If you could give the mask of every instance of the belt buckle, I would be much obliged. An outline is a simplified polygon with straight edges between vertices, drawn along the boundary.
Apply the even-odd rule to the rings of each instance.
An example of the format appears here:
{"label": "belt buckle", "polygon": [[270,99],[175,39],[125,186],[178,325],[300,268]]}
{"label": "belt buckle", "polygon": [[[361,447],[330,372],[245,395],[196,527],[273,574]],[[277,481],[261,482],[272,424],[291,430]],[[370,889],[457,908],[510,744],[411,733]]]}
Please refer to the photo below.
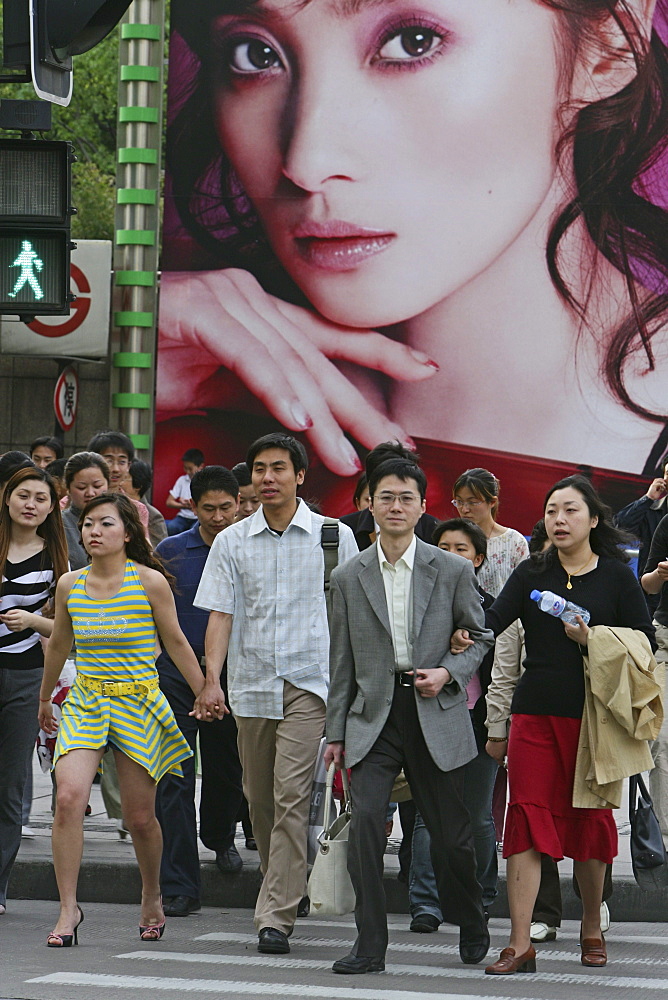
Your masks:
{"label": "belt buckle", "polygon": [[102,690],[102,695],[107,697],[114,696],[117,692],[117,684],[114,682],[102,682],[101,686]]}
{"label": "belt buckle", "polygon": [[409,687],[413,687],[413,675],[407,676],[407,672],[403,671],[398,673],[398,682],[399,686]]}

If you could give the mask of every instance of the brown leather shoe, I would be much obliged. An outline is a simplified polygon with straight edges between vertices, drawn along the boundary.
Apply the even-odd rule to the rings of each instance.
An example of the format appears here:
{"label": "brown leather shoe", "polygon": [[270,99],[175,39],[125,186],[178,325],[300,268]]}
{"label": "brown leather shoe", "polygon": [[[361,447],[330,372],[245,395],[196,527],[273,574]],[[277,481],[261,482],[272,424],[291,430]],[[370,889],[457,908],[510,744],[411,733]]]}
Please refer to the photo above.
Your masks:
{"label": "brown leather shoe", "polygon": [[535,950],[531,945],[526,952],[517,957],[513,948],[506,948],[501,951],[499,960],[486,968],[485,973],[491,975],[510,975],[517,972],[522,973],[532,973],[536,971],[536,955]]}
{"label": "brown leather shoe", "polygon": [[588,967],[602,967],[606,965],[607,961],[607,953],[605,941],[602,934],[600,939],[594,938],[581,939],[581,964]]}

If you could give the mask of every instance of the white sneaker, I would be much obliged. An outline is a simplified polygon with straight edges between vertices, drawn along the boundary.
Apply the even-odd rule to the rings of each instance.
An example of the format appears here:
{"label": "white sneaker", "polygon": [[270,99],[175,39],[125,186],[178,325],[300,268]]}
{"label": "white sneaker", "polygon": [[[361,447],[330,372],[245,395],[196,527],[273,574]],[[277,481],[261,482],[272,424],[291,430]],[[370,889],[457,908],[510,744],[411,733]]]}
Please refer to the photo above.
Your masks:
{"label": "white sneaker", "polygon": [[36,831],[27,825],[22,825],[22,837],[27,838],[36,838]]}
{"label": "white sneaker", "polygon": [[532,942],[542,942],[555,940],[557,936],[557,929],[543,922],[532,922],[530,930],[530,938]]}
{"label": "white sneaker", "polygon": [[602,933],[608,932],[610,925],[611,921],[610,914],[608,906],[606,902],[602,902],[600,909],[600,917],[601,929]]}

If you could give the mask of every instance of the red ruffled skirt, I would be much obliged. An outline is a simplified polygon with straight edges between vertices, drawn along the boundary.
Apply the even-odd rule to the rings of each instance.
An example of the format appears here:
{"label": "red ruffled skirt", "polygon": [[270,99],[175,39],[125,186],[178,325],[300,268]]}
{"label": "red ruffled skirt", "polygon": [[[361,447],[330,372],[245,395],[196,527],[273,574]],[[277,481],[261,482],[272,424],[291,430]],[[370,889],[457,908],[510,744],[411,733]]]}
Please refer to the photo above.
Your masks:
{"label": "red ruffled skirt", "polygon": [[508,750],[509,801],[504,833],[503,856],[508,857],[532,848],[557,860],[567,857],[580,861],[597,859],[610,864],[617,853],[617,831],[611,809],[574,808],[572,804],[573,786],[581,720],[565,717],[519,714],[512,717]]}

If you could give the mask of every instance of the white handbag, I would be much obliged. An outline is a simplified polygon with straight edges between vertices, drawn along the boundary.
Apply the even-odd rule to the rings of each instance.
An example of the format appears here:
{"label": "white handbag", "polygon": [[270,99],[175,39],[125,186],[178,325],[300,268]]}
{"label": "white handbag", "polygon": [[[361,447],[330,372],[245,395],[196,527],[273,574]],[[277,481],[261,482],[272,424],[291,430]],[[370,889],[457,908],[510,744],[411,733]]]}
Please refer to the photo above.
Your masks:
{"label": "white handbag", "polygon": [[351,803],[347,772],[344,766],[342,770],[343,791],[344,795],[341,814],[330,824],[331,804],[333,800],[332,789],[335,767],[332,762],[328,770],[327,777],[323,831],[319,839],[320,844],[308,882],[307,892],[309,897],[312,913],[331,915],[342,915],[352,912],[355,907],[355,895],[347,866],[348,841],[351,813]]}

